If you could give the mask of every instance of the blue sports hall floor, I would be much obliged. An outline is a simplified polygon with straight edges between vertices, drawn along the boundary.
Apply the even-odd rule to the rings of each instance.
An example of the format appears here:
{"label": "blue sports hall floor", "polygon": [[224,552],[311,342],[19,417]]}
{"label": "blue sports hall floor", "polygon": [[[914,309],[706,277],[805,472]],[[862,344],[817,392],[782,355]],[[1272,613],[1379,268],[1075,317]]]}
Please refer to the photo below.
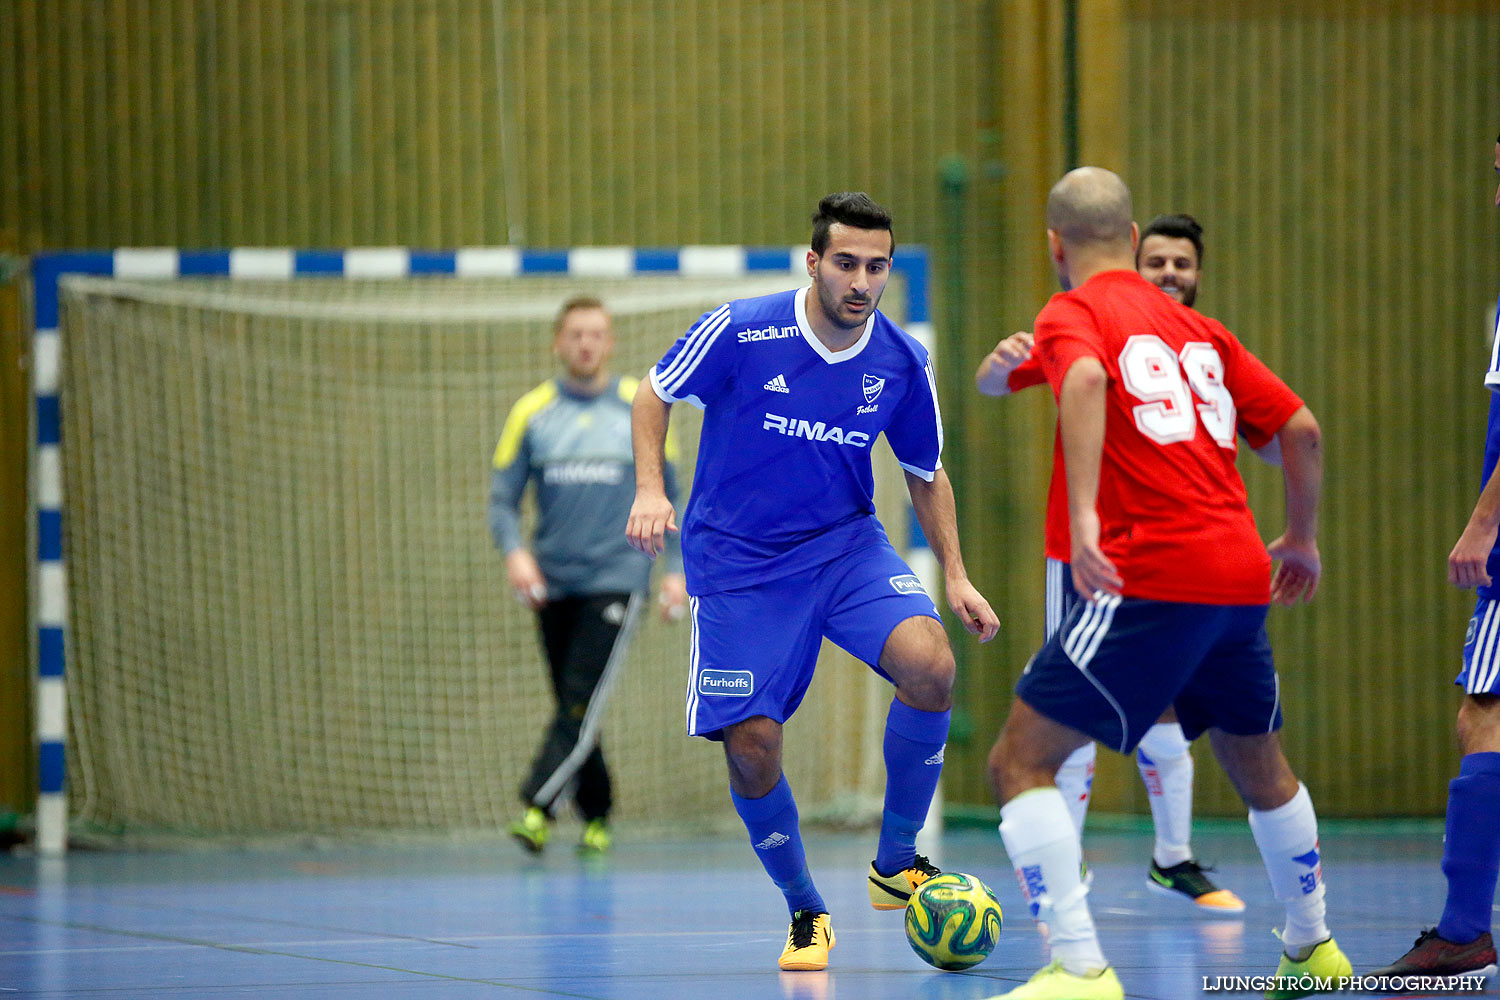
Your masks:
{"label": "blue sports hall floor", "polygon": [[[602,860],[576,857],[566,828],[539,861],[509,842],[207,851],[72,852],[63,860],[45,862],[23,854],[0,855],[0,1000],[7,997],[195,1000],[199,998],[516,998],[804,1000],[974,1000],[1011,990],[1044,962],[1044,944],[1025,911],[994,829],[950,829],[941,842],[943,867],[975,873],[995,887],[1008,918],[1000,943],[988,960],[966,973],[942,973],[926,967],[906,945],[900,912],[873,912],[863,886],[874,834],[808,834],[809,859],[832,914],[837,941],[826,973],[780,973],[775,965],[787,927],[784,907],[741,836],[633,844],[626,837]],[[1131,998],[1162,1000],[1203,996],[1205,978],[1268,975],[1277,965],[1279,916],[1245,825],[1225,822],[1195,831],[1196,852],[1249,906],[1241,919],[1212,920],[1144,888],[1151,837],[1143,828],[1088,830],[1084,843],[1095,878],[1091,899],[1103,944]],[[1322,834],[1331,926],[1358,972],[1392,961],[1441,910],[1440,824],[1382,825],[1324,823]]]}

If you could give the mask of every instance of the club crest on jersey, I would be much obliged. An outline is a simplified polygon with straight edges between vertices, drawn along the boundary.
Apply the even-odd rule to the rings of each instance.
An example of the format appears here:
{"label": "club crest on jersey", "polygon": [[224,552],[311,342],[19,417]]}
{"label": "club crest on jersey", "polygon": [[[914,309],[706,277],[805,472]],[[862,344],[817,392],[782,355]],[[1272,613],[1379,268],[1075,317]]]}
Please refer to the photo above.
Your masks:
{"label": "club crest on jersey", "polygon": [[885,379],[876,377],[866,373],[862,376],[862,385],[865,402],[872,405],[880,395],[885,383]]}

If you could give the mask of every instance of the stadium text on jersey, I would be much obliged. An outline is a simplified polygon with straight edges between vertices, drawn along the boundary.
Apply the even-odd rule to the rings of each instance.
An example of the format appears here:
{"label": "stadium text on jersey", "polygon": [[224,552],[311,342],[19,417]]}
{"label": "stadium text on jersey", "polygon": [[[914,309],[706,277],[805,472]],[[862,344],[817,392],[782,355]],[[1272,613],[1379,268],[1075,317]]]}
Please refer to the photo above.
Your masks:
{"label": "stadium text on jersey", "polygon": [[773,326],[763,328],[740,331],[737,336],[740,343],[782,339],[797,336],[800,332],[800,328],[796,326]]}

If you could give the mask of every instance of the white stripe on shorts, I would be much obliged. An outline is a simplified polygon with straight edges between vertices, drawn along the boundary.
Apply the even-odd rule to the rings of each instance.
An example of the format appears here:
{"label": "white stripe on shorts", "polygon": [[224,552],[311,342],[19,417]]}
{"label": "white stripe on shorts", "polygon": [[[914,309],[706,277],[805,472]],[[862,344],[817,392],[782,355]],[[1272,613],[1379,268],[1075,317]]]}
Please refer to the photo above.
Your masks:
{"label": "white stripe on shorts", "polygon": [[1468,676],[1465,690],[1467,694],[1489,693],[1494,686],[1500,669],[1500,660],[1496,654],[1500,636],[1500,617],[1497,613],[1500,602],[1490,601],[1475,640],[1474,650],[1468,665]]}
{"label": "white stripe on shorts", "polygon": [[1097,622],[1099,607],[1096,603],[1087,603],[1070,633],[1062,640],[1063,651],[1071,658],[1074,654],[1074,650],[1081,642],[1086,642]]}
{"label": "white stripe on shorts", "polygon": [[1484,656],[1477,662],[1481,669],[1476,672],[1480,675],[1475,679],[1476,670],[1470,670],[1473,687],[1469,689],[1471,693],[1494,693],[1497,677],[1500,672],[1500,602],[1492,602],[1489,611],[1492,617],[1489,638],[1484,650]]}
{"label": "white stripe on shorts", "polygon": [[1082,658],[1076,661],[1080,667],[1087,667],[1097,652],[1111,625],[1115,611],[1121,602],[1122,598],[1116,594],[1097,599],[1097,603],[1103,610],[1102,619],[1099,626],[1095,631],[1088,645],[1082,651]]}
{"label": "white stripe on shorts", "polygon": [[690,646],[690,667],[686,698],[686,723],[688,735],[697,735],[696,726],[696,710],[698,702],[697,692],[699,664],[699,627],[698,620],[699,598],[689,597],[689,604],[691,631]]}
{"label": "white stripe on shorts", "polygon": [[1066,607],[1066,593],[1064,589],[1070,583],[1065,580],[1067,563],[1048,557],[1045,566],[1045,628],[1044,639],[1050,639],[1060,628]]}
{"label": "white stripe on shorts", "polygon": [[1280,684],[1279,673],[1273,669],[1274,692],[1274,697],[1272,709],[1268,716],[1266,732],[1269,733],[1274,732],[1276,715],[1279,708],[1280,694]]}
{"label": "white stripe on shorts", "polygon": [[1496,603],[1490,602],[1481,616],[1476,609],[1475,617],[1479,619],[1479,625],[1475,632],[1473,651],[1466,666],[1467,676],[1465,683],[1465,693],[1473,693],[1479,675],[1483,669],[1485,649],[1492,632],[1496,609]]}
{"label": "white stripe on shorts", "polygon": [[1081,673],[1109,704],[1116,713],[1121,724],[1122,743],[1114,749],[1123,754],[1129,742],[1129,726],[1128,717],[1110,691],[1089,672],[1088,667],[1110,629],[1115,611],[1123,599],[1117,595],[1104,595],[1086,604],[1079,620],[1062,643],[1063,650]]}
{"label": "white stripe on shorts", "polygon": [[1096,653],[1111,625],[1115,610],[1122,600],[1118,595],[1105,595],[1087,604],[1083,614],[1062,644],[1064,651],[1079,668],[1086,668]]}

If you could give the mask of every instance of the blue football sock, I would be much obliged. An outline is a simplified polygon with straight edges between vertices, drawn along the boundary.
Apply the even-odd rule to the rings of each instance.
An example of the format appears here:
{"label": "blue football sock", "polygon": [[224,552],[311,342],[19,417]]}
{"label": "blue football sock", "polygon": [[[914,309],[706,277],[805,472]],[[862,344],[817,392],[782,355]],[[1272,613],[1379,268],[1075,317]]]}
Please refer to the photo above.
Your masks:
{"label": "blue football sock", "polygon": [[806,863],[804,848],[800,835],[798,811],[789,785],[784,775],[767,795],[757,799],[744,799],[730,789],[735,808],[745,824],[757,856],[768,874],[784,895],[791,914],[803,909],[815,912],[827,912],[826,905],[815,887]]}
{"label": "blue football sock", "polygon": [[884,757],[887,773],[884,809],[875,865],[878,872],[887,876],[911,866],[916,858],[915,839],[925,820],[941,774],[944,747],[949,731],[950,711],[932,712],[919,710],[893,698],[888,715],[884,738]]}
{"label": "blue football sock", "polygon": [[1460,775],[1450,782],[1442,869],[1448,881],[1448,893],[1445,908],[1437,929],[1444,939],[1458,943],[1468,943],[1491,930],[1491,915],[1500,864],[1500,830],[1495,823],[1495,804],[1500,801],[1500,752],[1467,754],[1461,761]]}

